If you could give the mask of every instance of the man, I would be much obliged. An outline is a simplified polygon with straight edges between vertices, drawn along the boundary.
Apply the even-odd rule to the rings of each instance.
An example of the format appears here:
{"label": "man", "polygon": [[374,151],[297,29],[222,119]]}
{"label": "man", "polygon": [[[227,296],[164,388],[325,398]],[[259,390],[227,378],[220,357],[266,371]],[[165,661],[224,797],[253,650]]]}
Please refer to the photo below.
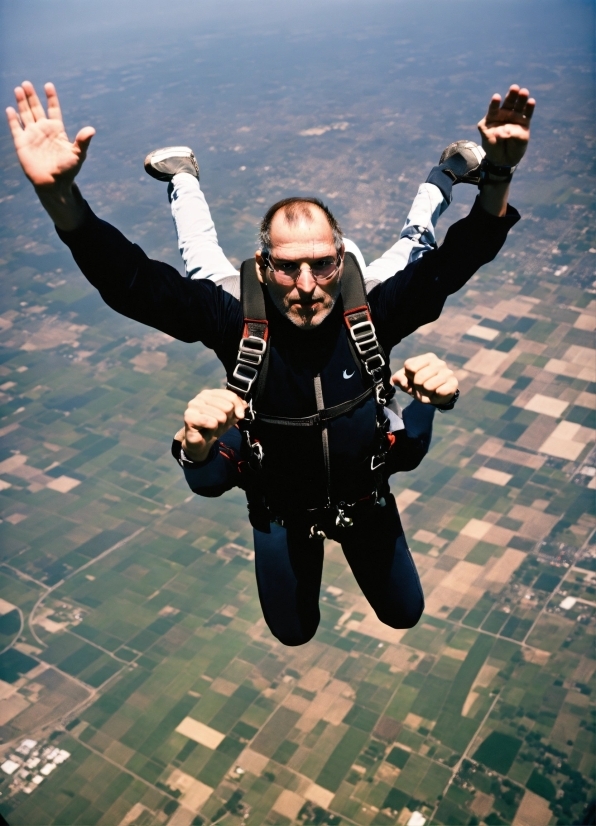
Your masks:
{"label": "man", "polygon": [[[318,593],[321,575],[320,555],[311,553],[310,543],[300,551],[315,564],[302,566],[298,577],[293,566],[288,535],[292,520],[289,513],[272,521],[272,514],[257,515],[263,504],[250,473],[246,473],[249,428],[243,418],[247,404],[230,390],[206,389],[188,403],[184,427],[173,441],[172,452],[183,469],[190,488],[199,495],[213,498],[238,485],[246,491],[253,525],[258,589],[263,611],[273,633],[285,642],[295,639],[296,615],[304,628],[315,628],[318,623]],[[241,274],[224,255],[199,178],[199,165],[190,147],[175,146],[154,150],[145,158],[145,170],[154,178],[168,183],[168,195],[186,277],[193,279],[209,279],[240,300],[241,296]],[[357,244],[342,236],[340,251],[353,253],[360,268],[366,293],[435,247],[435,223],[450,204],[452,184],[462,182],[478,184],[484,151],[470,140],[453,142],[442,154],[439,163],[420,187],[397,242],[367,267]],[[383,457],[383,481],[396,471],[416,468],[430,447],[434,409],[449,409],[455,402],[458,383],[454,373],[432,353],[408,360],[391,381],[415,399],[402,413],[394,398],[378,412],[387,451]],[[399,616],[393,612],[393,623],[410,624],[418,618],[423,600],[420,585],[408,555],[403,553],[398,588],[393,588],[395,600],[402,605]],[[292,205],[311,217],[312,206],[327,209],[317,199],[300,199]],[[265,217],[260,249],[270,248],[270,231]],[[375,582],[366,591],[373,605],[378,606]],[[310,601],[295,599],[299,582],[301,591],[314,594]],[[328,519],[315,530],[320,537],[330,527]],[[286,429],[289,460],[293,428]],[[274,205],[267,214],[274,215],[281,205]],[[362,519],[362,503],[356,521]],[[270,555],[265,552],[272,545],[275,550]],[[344,370],[343,381],[351,374]],[[306,512],[314,523],[313,512]],[[340,228],[335,228],[338,243]],[[407,545],[402,535],[400,545]],[[357,554],[351,557],[355,566]]]}
{"label": "man", "polygon": [[[251,438],[265,451],[264,474],[259,476],[261,512],[254,517],[257,579],[266,621],[279,640],[293,646],[312,638],[318,623],[318,598],[323,556],[323,534],[339,541],[362,589],[382,621],[395,628],[415,625],[424,607],[421,589],[387,482],[379,488],[371,465],[376,449],[378,403],[370,393],[374,378],[356,369],[343,314],[342,280],[350,261],[344,261],[341,231],[329,211],[308,199],[290,199],[269,210],[261,225],[261,248],[248,266],[260,283],[268,324],[268,375],[259,397],[259,418]],[[71,145],[66,135],[54,86],[46,85],[49,120],[30,82],[15,90],[19,113],[7,110],[18,156],[41,201],[85,275],[113,309],[185,341],[201,341],[215,352],[225,366],[230,387],[236,379],[237,356],[245,325],[242,308],[237,299],[208,280],[185,280],[170,266],[147,258],[143,252],[91,212],[74,184],[95,130],[82,128]],[[495,94],[479,126],[485,155],[481,192],[470,214],[450,228],[443,244],[368,292],[368,304],[378,343],[386,355],[405,336],[439,316],[448,295],[460,289],[481,265],[493,259],[519,215],[507,202],[511,175],[526,151],[534,103],[527,90],[512,85],[503,103]],[[292,440],[288,440],[282,421],[318,420],[320,427],[295,427]],[[322,424],[322,412],[330,413],[328,424]],[[232,412],[240,419],[242,405]]]}

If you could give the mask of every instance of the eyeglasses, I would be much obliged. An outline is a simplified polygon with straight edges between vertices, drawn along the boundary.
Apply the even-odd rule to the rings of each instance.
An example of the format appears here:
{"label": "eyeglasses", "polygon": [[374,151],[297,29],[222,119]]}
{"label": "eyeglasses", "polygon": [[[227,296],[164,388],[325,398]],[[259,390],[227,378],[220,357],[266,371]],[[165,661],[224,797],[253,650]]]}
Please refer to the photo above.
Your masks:
{"label": "eyeglasses", "polygon": [[[273,258],[268,251],[264,251],[262,254],[266,267],[272,272],[279,283],[288,285],[296,282],[300,275],[303,262],[299,261],[279,261]],[[317,284],[325,283],[331,279],[338,273],[343,259],[339,253],[336,258],[329,256],[314,260],[311,264],[305,264]]]}

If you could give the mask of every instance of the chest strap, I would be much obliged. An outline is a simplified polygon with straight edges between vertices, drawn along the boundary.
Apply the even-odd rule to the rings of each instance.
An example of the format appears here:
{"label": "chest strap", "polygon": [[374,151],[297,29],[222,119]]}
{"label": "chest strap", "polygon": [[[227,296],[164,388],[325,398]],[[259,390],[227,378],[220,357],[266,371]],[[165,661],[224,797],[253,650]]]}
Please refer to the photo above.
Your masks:
{"label": "chest strap", "polygon": [[256,420],[266,423],[291,426],[312,426],[322,424],[344,415],[354,409],[373,394],[373,388],[368,388],[367,390],[354,399],[346,401],[337,405],[319,410],[317,413],[309,416],[293,418],[270,415],[257,412],[254,415]]}

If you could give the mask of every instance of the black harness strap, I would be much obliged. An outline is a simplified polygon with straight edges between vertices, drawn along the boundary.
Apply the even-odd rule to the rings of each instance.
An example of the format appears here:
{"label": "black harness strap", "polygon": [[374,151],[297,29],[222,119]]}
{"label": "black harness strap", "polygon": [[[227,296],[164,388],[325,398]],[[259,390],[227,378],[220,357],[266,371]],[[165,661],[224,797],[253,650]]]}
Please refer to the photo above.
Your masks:
{"label": "black harness strap", "polygon": [[357,363],[361,364],[373,383],[377,402],[382,405],[386,404],[394,393],[390,380],[390,368],[386,357],[376,335],[366,295],[363,278],[355,258],[351,253],[346,253],[344,263],[344,273],[342,279],[342,295],[344,306],[344,318],[349,334],[349,341],[356,358]]}
{"label": "black harness strap", "polygon": [[[331,463],[329,441],[329,433],[324,419],[321,423],[321,434],[323,453],[326,475],[327,501],[327,505],[331,506]],[[314,385],[317,408],[319,414],[325,409],[324,404],[324,399],[322,389],[321,377],[319,373],[314,380]]]}
{"label": "black harness strap", "polygon": [[295,418],[281,417],[255,412],[255,419],[266,423],[293,426],[312,426],[328,422],[351,411],[355,408],[362,402],[371,396],[373,392],[373,388],[369,388],[354,399],[350,400],[329,408],[324,408],[311,416]]}
{"label": "black harness strap", "polygon": [[227,389],[232,390],[247,402],[253,394],[253,384],[265,373],[268,360],[268,324],[262,285],[257,277],[255,259],[249,259],[241,265],[241,292],[244,320],[244,327],[234,370],[227,384]]}
{"label": "black harness strap", "polygon": [[[349,334],[348,340],[356,352],[357,363],[361,363],[373,384],[376,403],[376,449],[371,458],[370,466],[375,482],[375,500],[384,505],[385,501],[381,493],[386,482],[385,465],[386,456],[390,446],[388,438],[388,421],[384,413],[384,406],[394,397],[395,389],[391,382],[390,364],[377,338],[368,303],[362,274],[355,258],[352,254],[346,253],[342,281],[342,294],[344,306],[344,318]],[[337,525],[346,525],[351,524],[347,511],[339,506]]]}
{"label": "black harness strap", "polygon": [[[269,355],[269,331],[263,287],[257,276],[255,258],[242,263],[240,275],[244,325],[235,367],[226,386],[250,404],[240,425],[247,450],[247,467],[251,479],[247,491],[251,512],[251,500],[259,506],[258,519],[266,519],[267,507],[262,479],[263,450],[257,440],[251,441],[250,426],[255,419],[268,424],[295,427],[321,426],[329,489],[330,471],[326,423],[349,412],[374,394],[377,408],[377,449],[371,459],[371,468],[375,481],[374,500],[384,505],[380,492],[385,482],[384,471],[387,420],[383,413],[383,407],[393,395],[388,361],[378,340],[369,309],[362,273],[354,256],[350,253],[345,253],[341,290],[344,309],[344,319],[348,333],[348,342],[355,361],[363,377],[367,376],[372,386],[355,398],[325,409],[318,376],[317,413],[307,417],[295,418],[272,416],[253,411],[253,400],[257,405],[267,378]],[[348,526],[353,522],[345,511],[353,507],[342,502],[337,505],[337,525]]]}

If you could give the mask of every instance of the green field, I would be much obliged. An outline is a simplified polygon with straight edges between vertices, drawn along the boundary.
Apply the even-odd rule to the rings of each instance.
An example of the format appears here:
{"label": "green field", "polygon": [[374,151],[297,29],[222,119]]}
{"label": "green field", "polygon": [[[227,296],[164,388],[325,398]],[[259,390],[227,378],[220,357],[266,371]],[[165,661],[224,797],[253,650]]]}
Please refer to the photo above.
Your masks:
{"label": "green field", "polygon": [[[55,60],[71,131],[84,122],[99,127],[81,185],[91,206],[154,257],[180,266],[165,190],[139,166],[150,144],[188,143],[200,153],[201,174],[223,250],[238,262],[253,251],[259,218],[270,203],[297,190],[324,198],[369,261],[386,250],[400,232],[409,203],[448,139],[474,137],[486,95],[516,78],[536,89],[538,109],[532,147],[514,177],[511,199],[522,215],[500,253],[446,302],[440,321],[406,337],[392,353],[394,371],[410,356],[434,351],[459,373],[462,395],[455,410],[435,415],[432,448],[420,467],[392,478],[404,529],[424,588],[426,611],[413,629],[392,629],[376,621],[338,544],[327,541],[320,597],[321,623],[311,643],[293,648],[281,645],[268,630],[259,605],[245,495],[238,489],[212,499],[192,496],[169,449],[188,402],[203,388],[222,386],[224,371],[212,351],[197,341],[183,342],[114,313],[80,274],[24,179],[5,130],[0,205],[0,547],[1,764],[27,736],[72,754],[29,793],[10,790],[16,776],[0,772],[0,814],[13,826],[140,826],[356,826],[396,826],[419,810],[429,826],[514,824],[526,790],[540,797],[552,824],[581,824],[594,790],[594,634],[596,623],[594,484],[594,266],[596,234],[590,208],[595,192],[591,151],[591,23],[586,4],[527,2],[510,15],[436,2],[417,15],[403,4],[288,4],[188,4],[157,11],[150,0],[132,28],[120,27],[120,10],[98,8],[92,49],[77,16],[40,32],[33,1],[5,6],[27,23],[8,26],[12,56],[35,68]],[[437,238],[468,212],[477,190],[458,186]],[[54,2],[50,20],[63,20],[67,4]]]}
{"label": "green field", "polygon": [[520,740],[509,735],[494,731],[485,739],[473,755],[474,759],[506,776],[520,748],[521,744]]}

